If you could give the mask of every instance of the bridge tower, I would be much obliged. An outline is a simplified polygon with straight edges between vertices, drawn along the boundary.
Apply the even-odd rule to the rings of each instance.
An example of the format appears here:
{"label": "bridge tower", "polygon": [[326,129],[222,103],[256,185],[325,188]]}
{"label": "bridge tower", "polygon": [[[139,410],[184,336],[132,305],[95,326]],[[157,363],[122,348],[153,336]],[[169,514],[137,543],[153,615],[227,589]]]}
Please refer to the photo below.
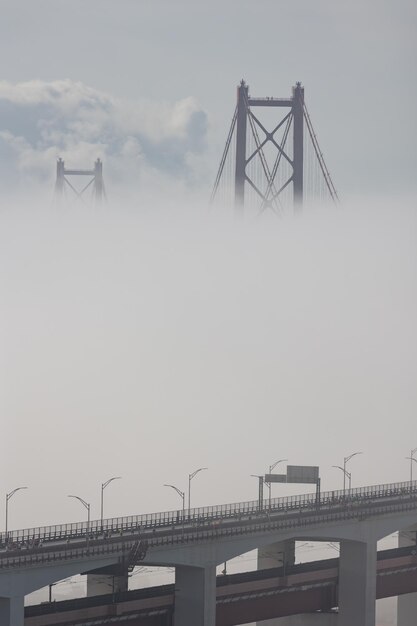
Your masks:
{"label": "bridge tower", "polygon": [[[67,169],[63,159],[59,158],[57,161],[55,189],[55,196],[57,200],[61,200],[65,194],[67,188],[71,189],[73,193],[77,196],[79,200],[84,201],[88,189],[92,189],[92,197],[94,205],[101,205],[105,197],[105,192],[103,176],[103,164],[100,158],[95,161],[93,169],[89,170],[85,169]],[[78,189],[72,182],[75,177],[88,177],[89,179],[86,185]]]}
{"label": "bridge tower", "polygon": [[[298,81],[292,89],[292,95],[286,98],[266,97],[254,97],[250,95],[248,86],[243,79],[237,89],[237,103],[219,169],[216,178],[211,198],[212,204],[221,193],[222,182],[232,190],[231,199],[237,214],[241,214],[247,202],[247,192],[251,191],[257,200],[261,213],[268,207],[277,212],[281,208],[283,195],[291,191],[291,203],[295,212],[300,212],[304,203],[306,187],[322,187],[319,193],[335,202],[339,199],[326,165],[304,101],[304,87]],[[275,114],[277,109],[283,110],[283,115],[277,120],[275,115],[272,130],[268,130],[267,126],[254,111],[259,109]],[[233,164],[227,168],[227,162],[231,159]],[[312,171],[314,167],[317,171],[314,176]]]}
{"label": "bridge tower", "polygon": [[298,81],[293,89],[292,104],[292,111],[294,128],[293,135],[293,182],[294,204],[294,208],[298,210],[302,209],[303,199],[303,167],[304,159],[303,155],[304,147],[303,135],[304,127],[304,89]]}

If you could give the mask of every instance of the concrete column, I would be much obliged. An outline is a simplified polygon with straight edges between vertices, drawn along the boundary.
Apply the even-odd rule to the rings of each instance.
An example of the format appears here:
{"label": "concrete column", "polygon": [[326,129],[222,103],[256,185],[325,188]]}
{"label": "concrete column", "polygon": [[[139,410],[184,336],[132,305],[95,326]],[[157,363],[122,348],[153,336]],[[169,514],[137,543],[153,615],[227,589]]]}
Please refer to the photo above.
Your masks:
{"label": "concrete column", "polygon": [[[414,626],[417,622],[417,593],[411,593],[399,596],[398,595],[397,612],[397,626]],[[398,545],[399,547],[416,546],[417,542],[417,525],[403,531],[400,531],[399,536]]]}
{"label": "concrete column", "polygon": [[205,568],[185,566],[176,566],[175,583],[174,626],[215,626],[216,622],[216,566],[210,566]]}
{"label": "concrete column", "polygon": [[376,573],[377,547],[375,541],[364,542],[354,541],[340,541],[339,587],[338,591],[339,603],[339,626],[375,626],[376,598]]}
{"label": "concrete column", "polygon": [[[265,569],[278,568],[283,566],[290,567],[295,563],[295,542],[293,539],[269,544],[258,549],[257,570]],[[258,626],[289,626],[294,622],[291,622],[291,618],[274,618],[276,619],[265,620],[258,622]]]}
{"label": "concrete column", "polygon": [[24,626],[24,596],[16,596],[18,597],[4,598],[0,598],[0,626]]}
{"label": "concrete column", "polygon": [[124,575],[92,574],[87,574],[87,597],[123,592],[128,590],[128,577],[127,573]]}

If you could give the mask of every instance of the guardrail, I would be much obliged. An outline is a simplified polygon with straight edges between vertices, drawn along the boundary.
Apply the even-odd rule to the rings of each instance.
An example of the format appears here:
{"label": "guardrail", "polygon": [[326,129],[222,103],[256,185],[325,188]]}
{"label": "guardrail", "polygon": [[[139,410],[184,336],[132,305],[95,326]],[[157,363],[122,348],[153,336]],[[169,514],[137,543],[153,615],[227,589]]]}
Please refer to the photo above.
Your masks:
{"label": "guardrail", "polygon": [[80,547],[63,544],[60,548],[55,550],[23,551],[19,553],[8,556],[7,551],[0,561],[0,569],[36,565],[44,563],[51,563],[63,561],[97,557],[100,556],[111,556],[116,554],[120,559],[124,556],[129,557],[131,552],[135,549],[137,541],[133,541],[122,543],[107,543],[102,541],[101,543],[96,543],[92,545],[87,543]]}
{"label": "guardrail", "polygon": [[250,501],[191,509],[184,512],[180,510],[114,518],[93,521],[64,524],[15,530],[0,534],[0,546],[4,547],[11,543],[29,543],[34,545],[51,541],[72,539],[96,535],[113,536],[118,533],[166,527],[176,532],[178,527],[182,528],[185,523],[196,521],[200,524],[220,520],[236,518],[268,512],[273,513],[307,509],[315,506],[315,509],[335,506],[348,502],[360,502],[412,494],[417,494],[417,481],[369,486],[345,490],[322,492],[319,497],[314,493],[272,499],[263,501],[262,505],[257,501]]}
{"label": "guardrail", "polygon": [[[269,511],[265,511],[257,516],[238,521],[234,524],[213,524],[211,528],[201,528],[197,529],[187,528],[185,536],[178,532],[169,536],[167,533],[160,535],[156,534],[149,542],[149,547],[197,542],[243,535],[275,531],[282,531],[312,527],[329,523],[370,517],[392,513],[393,507],[393,501],[381,505],[372,500],[367,500],[364,506],[357,507],[346,502],[338,504],[333,510],[329,507],[322,509],[301,510],[285,516],[269,515]],[[395,503],[396,511],[415,511],[417,507],[417,494],[413,492],[410,499],[410,494],[407,494],[407,499]]]}

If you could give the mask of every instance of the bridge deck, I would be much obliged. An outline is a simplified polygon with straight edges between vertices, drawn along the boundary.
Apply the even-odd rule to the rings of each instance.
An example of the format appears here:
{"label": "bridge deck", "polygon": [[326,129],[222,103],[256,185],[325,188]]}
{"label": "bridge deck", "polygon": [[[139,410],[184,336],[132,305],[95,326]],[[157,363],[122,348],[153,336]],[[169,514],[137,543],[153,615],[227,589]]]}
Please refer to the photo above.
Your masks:
{"label": "bridge deck", "polygon": [[0,572],[12,568],[71,559],[111,554],[129,555],[131,565],[141,561],[149,548],[165,545],[197,542],[230,537],[234,535],[317,526],[343,520],[358,519],[417,509],[417,481],[353,489],[349,492],[338,491],[326,492],[317,497],[313,494],[264,501],[262,505],[253,501],[193,509],[185,512],[175,511],[93,521],[90,525],[86,523],[68,524],[12,531],[6,535],[0,534]]}

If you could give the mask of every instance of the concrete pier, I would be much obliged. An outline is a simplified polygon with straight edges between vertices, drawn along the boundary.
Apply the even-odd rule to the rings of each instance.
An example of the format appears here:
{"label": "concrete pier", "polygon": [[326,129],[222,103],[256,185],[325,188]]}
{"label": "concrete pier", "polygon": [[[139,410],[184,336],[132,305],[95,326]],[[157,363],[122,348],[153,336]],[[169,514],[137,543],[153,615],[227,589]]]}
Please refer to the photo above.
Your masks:
{"label": "concrete pier", "polygon": [[[258,570],[284,567],[284,568],[292,566],[295,562],[295,540],[287,540],[285,541],[277,542],[263,546],[258,549],[258,553],[257,568]],[[291,622],[288,618],[276,618],[274,619],[265,620],[257,623],[257,626],[290,626]]]}
{"label": "concrete pier", "polygon": [[175,576],[175,603],[174,626],[215,626],[216,620],[216,566],[203,567],[177,566]]}
{"label": "concrete pier", "polygon": [[[258,570],[281,567],[290,567],[295,564],[296,544],[295,540],[287,540],[267,545],[258,549]],[[310,614],[305,614],[271,619],[258,622],[256,626],[338,626],[338,615],[335,613],[322,614],[312,613]]]}
{"label": "concrete pier", "polygon": [[17,597],[4,598],[0,598],[0,626],[24,626],[24,597],[16,596]]}
{"label": "concrete pier", "polygon": [[[397,626],[414,626],[417,622],[417,593],[412,593],[399,596],[397,603]],[[398,547],[414,546],[416,546],[417,551],[417,524],[405,530],[399,532]]]}
{"label": "concrete pier", "polygon": [[340,541],[339,588],[339,615],[338,626],[375,626],[376,598],[376,576],[377,548],[376,541],[362,542],[361,541]]}

